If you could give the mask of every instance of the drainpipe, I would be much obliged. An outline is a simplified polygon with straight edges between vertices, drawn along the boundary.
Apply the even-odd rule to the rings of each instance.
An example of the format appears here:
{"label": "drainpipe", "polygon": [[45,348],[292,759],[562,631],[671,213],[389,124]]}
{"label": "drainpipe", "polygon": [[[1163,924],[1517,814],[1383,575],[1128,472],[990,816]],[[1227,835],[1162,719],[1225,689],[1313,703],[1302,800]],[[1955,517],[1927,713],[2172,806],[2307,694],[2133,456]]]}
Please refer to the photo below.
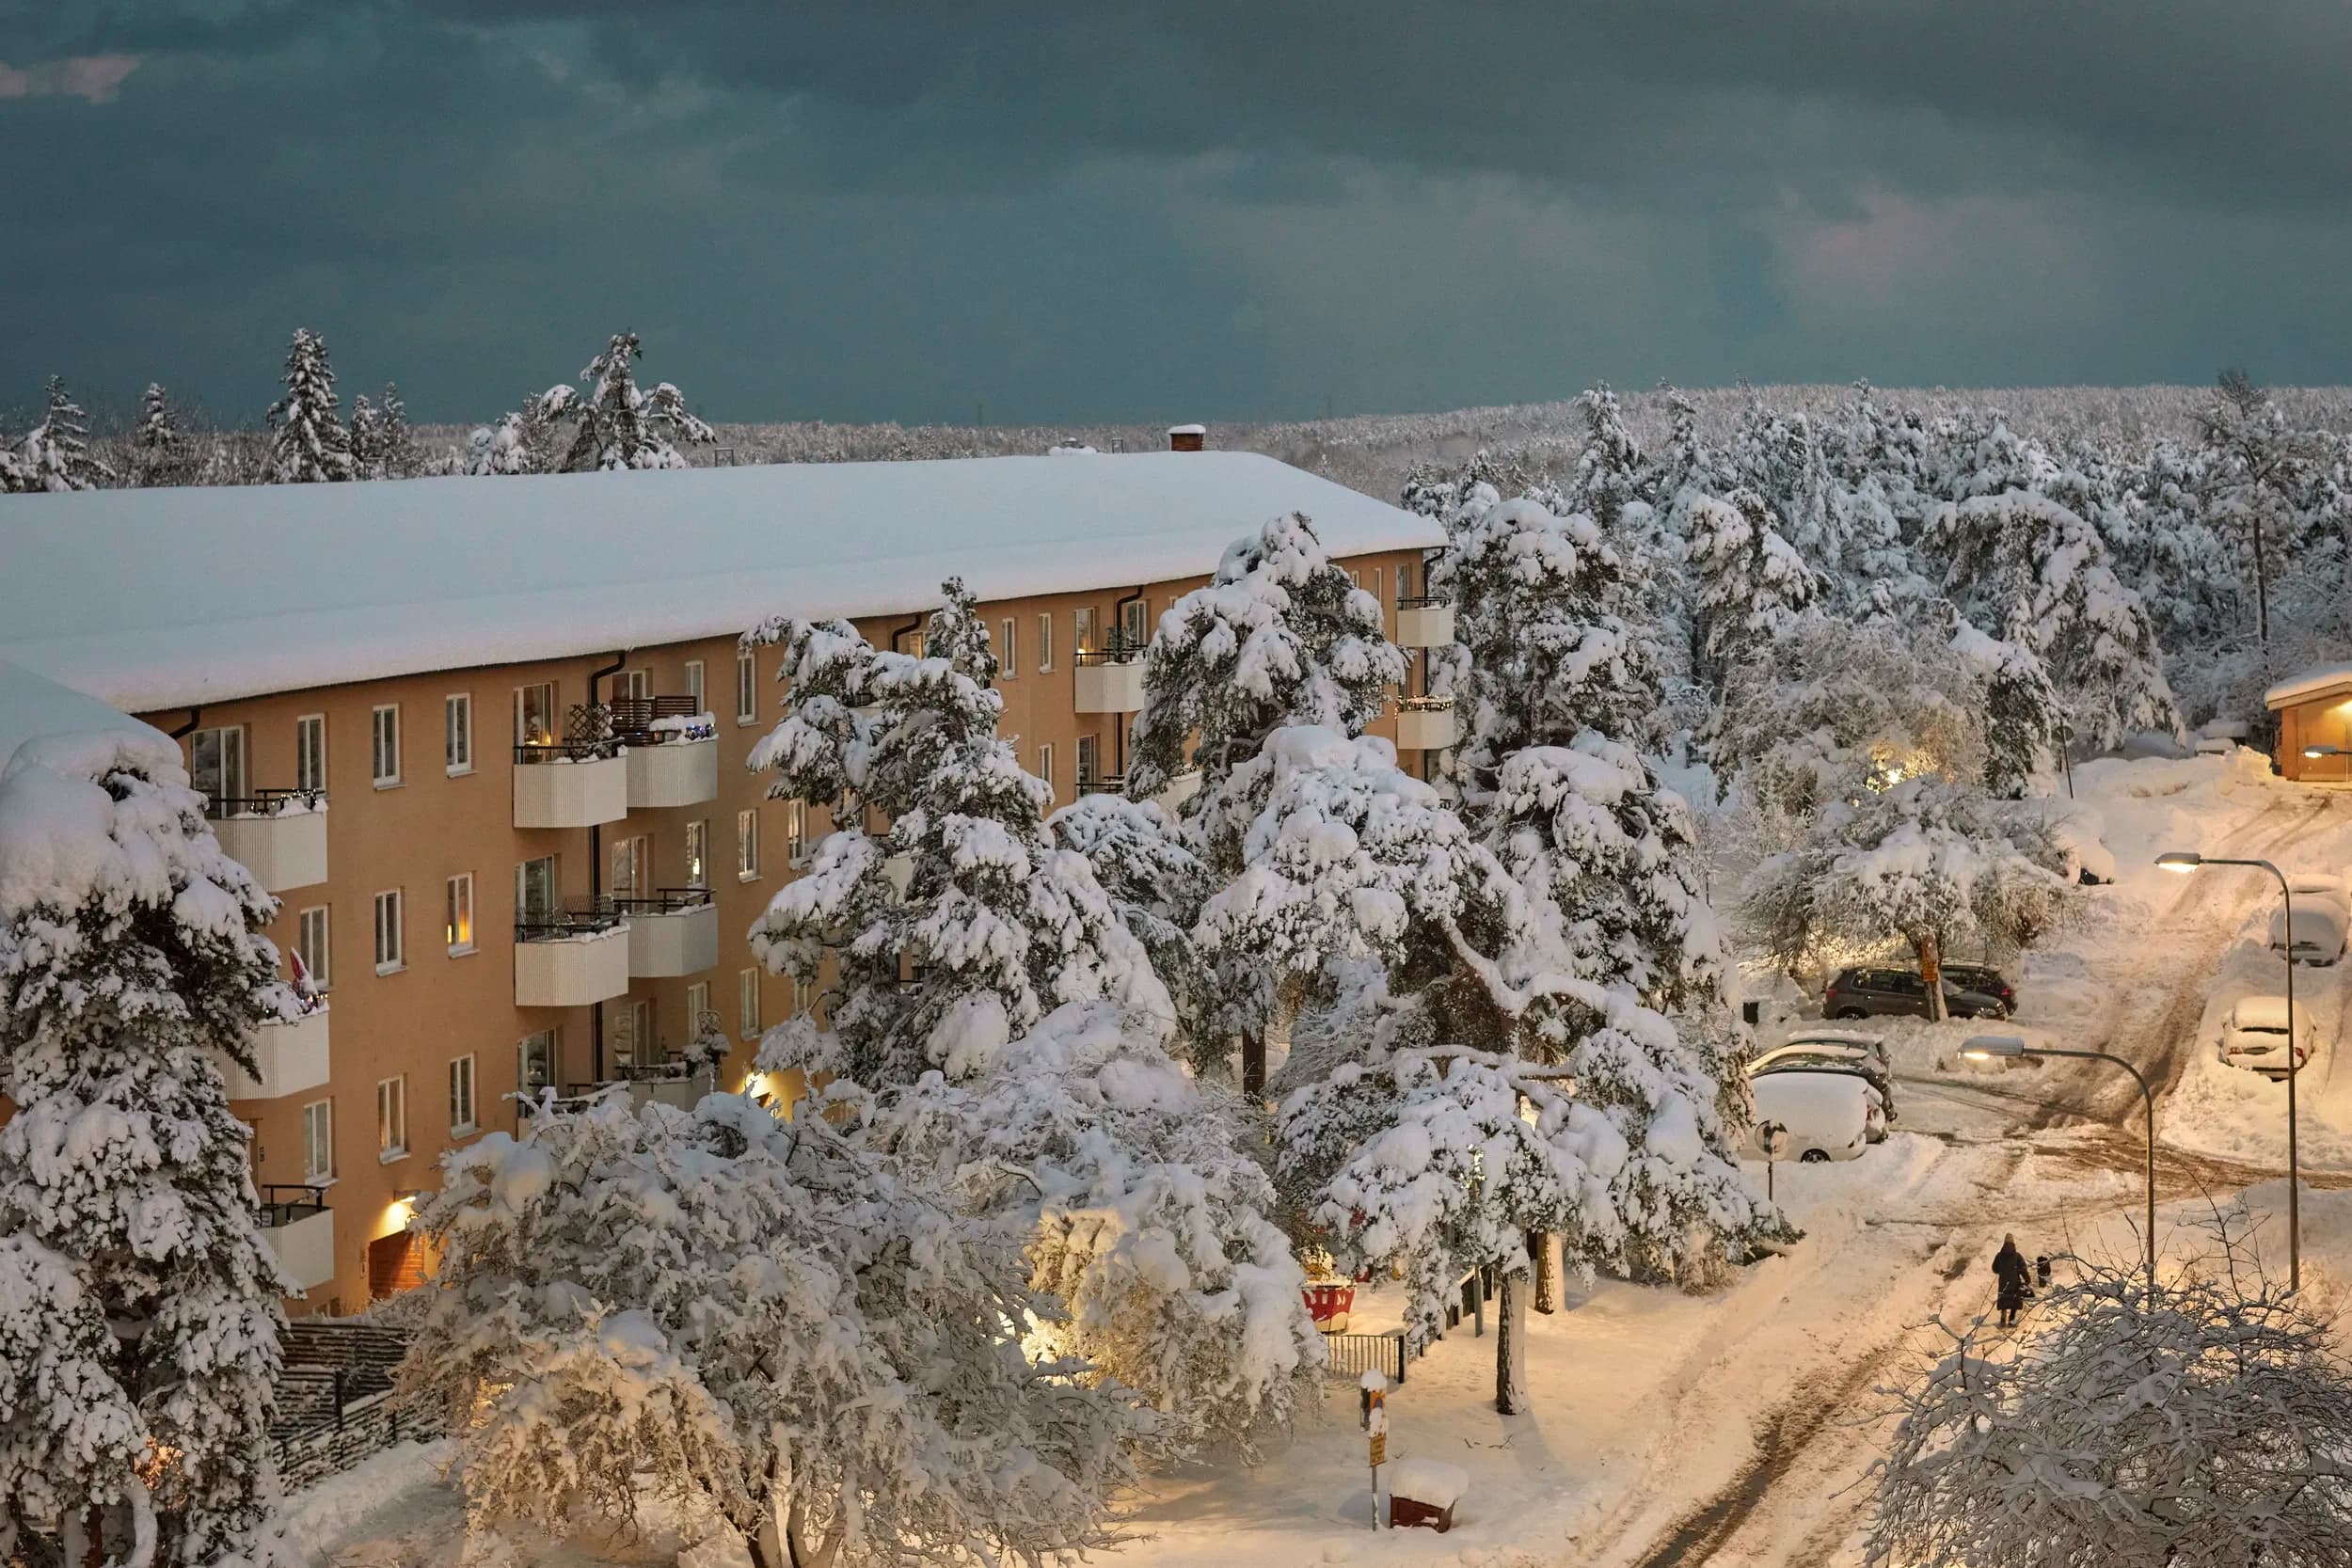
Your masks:
{"label": "drainpipe", "polygon": [[[1126,771],[1124,764],[1124,743],[1127,736],[1127,726],[1114,725],[1115,774],[1123,780]],[[1139,586],[1136,590],[1115,602],[1113,619],[1114,636],[1120,635],[1123,628],[1123,605],[1140,600],[1144,597],[1144,590]]]}
{"label": "drainpipe", "polygon": [[167,732],[170,737],[176,739],[184,737],[198,728],[200,722],[203,708],[199,705],[189,707],[187,720],[182,725]]}
{"label": "drainpipe", "polygon": [[901,643],[904,638],[919,629],[928,618],[926,613],[917,613],[904,625],[892,632],[890,641],[891,652],[902,652]]}
{"label": "drainpipe", "polygon": [[[592,1005],[592,1067],[597,1083],[605,1081],[607,1069],[603,1003]],[[603,863],[601,850],[601,824],[591,824],[590,830],[592,905],[601,899]],[[616,651],[613,662],[591,671],[589,677],[589,705],[593,707],[598,704],[598,689],[602,680],[619,672],[627,665],[629,649]]]}

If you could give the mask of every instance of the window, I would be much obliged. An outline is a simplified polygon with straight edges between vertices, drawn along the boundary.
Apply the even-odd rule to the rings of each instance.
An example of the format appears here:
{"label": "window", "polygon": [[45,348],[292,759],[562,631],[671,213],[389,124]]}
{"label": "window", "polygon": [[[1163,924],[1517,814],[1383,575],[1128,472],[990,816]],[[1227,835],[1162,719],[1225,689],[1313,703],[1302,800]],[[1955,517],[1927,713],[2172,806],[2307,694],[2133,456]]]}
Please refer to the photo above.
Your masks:
{"label": "window", "polygon": [[1039,655],[1037,668],[1040,673],[1050,673],[1053,669],[1053,620],[1051,614],[1041,614],[1038,618]]}
{"label": "window", "polygon": [[740,970],[739,976],[739,1034],[746,1039],[755,1037],[760,1030],[760,976],[757,968]]}
{"label": "window", "polygon": [[691,983],[686,993],[686,1005],[688,1016],[688,1034],[690,1037],[701,1035],[707,1020],[711,1028],[717,1029],[720,1023],[711,1011],[709,983],[706,981]]}
{"label": "window", "polygon": [[1385,631],[1386,622],[1386,601],[1383,595],[1384,570],[1378,566],[1372,569],[1372,579],[1370,591],[1375,601],[1377,623]]}
{"label": "window", "polygon": [[741,650],[737,657],[737,711],[739,723],[755,722],[757,717],[756,688],[756,669],[755,654]]}
{"label": "window", "polygon": [[555,688],[553,683],[540,683],[517,689],[515,693],[515,741],[517,746],[551,744],[555,737]]}
{"label": "window", "polygon": [[405,1157],[408,1151],[406,1133],[405,1102],[405,1081],[404,1076],[380,1080],[376,1086],[376,1112],[379,1161],[389,1162]]}
{"label": "window", "polygon": [[304,1176],[306,1182],[317,1183],[334,1180],[332,1102],[330,1099],[305,1103],[302,1109]]}
{"label": "window", "polygon": [[1048,788],[1050,801],[1057,798],[1055,788],[1054,759],[1054,748],[1049,742],[1039,746],[1038,750],[1039,776]]}
{"label": "window", "polygon": [[551,1029],[534,1034],[522,1040],[517,1047],[518,1085],[523,1095],[532,1096],[553,1085],[560,1033]]}
{"label": "window", "polygon": [[622,676],[623,686],[619,694],[629,699],[643,701],[650,698],[650,673],[642,669],[626,671]]}
{"label": "window", "polygon": [[397,705],[386,705],[373,707],[372,721],[372,781],[377,788],[395,786],[401,783],[400,711]]}
{"label": "window", "polygon": [[617,898],[632,897],[653,891],[649,875],[650,841],[646,836],[640,835],[615,842],[611,860],[611,894]]}
{"label": "window", "polygon": [[193,788],[206,796],[217,812],[223,809],[223,802],[246,799],[245,732],[242,726],[198,730],[190,736],[190,778]]}
{"label": "window", "polygon": [[651,1001],[642,1000],[623,1005],[613,1022],[615,1060],[631,1064],[644,1064],[660,1060],[661,1053],[657,1049],[654,1036]]}
{"label": "window", "polygon": [[331,981],[328,914],[327,907],[305,908],[298,912],[295,956],[316,990],[323,992],[330,989]]}
{"label": "window", "polygon": [[394,973],[405,967],[405,950],[403,931],[403,895],[399,889],[376,894],[374,899],[374,948],[376,972],[380,974]]}
{"label": "window", "polygon": [[1143,598],[1138,597],[1121,604],[1120,610],[1120,635],[1124,645],[1130,648],[1141,648],[1149,639],[1146,628],[1147,604]]}
{"label": "window", "polygon": [[1073,614],[1073,649],[1080,654],[1095,651],[1097,647],[1095,629],[1095,610],[1090,607],[1074,610]]}
{"label": "window", "polygon": [[453,776],[472,772],[473,768],[473,726],[470,693],[451,695],[445,698],[445,772]]}
{"label": "window", "polygon": [[805,802],[796,798],[786,801],[787,849],[788,862],[795,866],[804,863],[807,858],[806,815]]}
{"label": "window", "polygon": [[449,877],[446,886],[446,941],[449,953],[453,956],[475,951],[473,895],[473,877],[469,873]]}
{"label": "window", "polygon": [[296,787],[301,790],[322,792],[326,788],[326,720],[324,715],[308,715],[296,719]]}
{"label": "window", "polygon": [[759,874],[758,843],[758,815],[756,809],[747,809],[738,812],[738,880],[755,879]]}
{"label": "window", "polygon": [[706,666],[703,660],[690,660],[685,663],[684,670],[686,691],[692,703],[694,712],[699,713],[704,710],[706,685]]}
{"label": "window", "polygon": [[1017,678],[1017,620],[1008,616],[1001,622],[998,653],[1002,677]]}
{"label": "window", "polygon": [[1082,787],[1098,780],[1099,737],[1092,735],[1079,736],[1077,743],[1076,759],[1078,783]]}
{"label": "window", "polygon": [[709,856],[708,851],[709,824],[707,819],[688,823],[686,832],[686,885],[694,888],[707,888]]}
{"label": "window", "polygon": [[557,860],[552,855],[520,863],[516,867],[516,918],[519,923],[547,920],[556,912],[558,906]]}
{"label": "window", "polygon": [[449,1104],[449,1129],[453,1136],[469,1134],[477,1129],[476,1098],[476,1057],[470,1053],[452,1060],[448,1065]]}

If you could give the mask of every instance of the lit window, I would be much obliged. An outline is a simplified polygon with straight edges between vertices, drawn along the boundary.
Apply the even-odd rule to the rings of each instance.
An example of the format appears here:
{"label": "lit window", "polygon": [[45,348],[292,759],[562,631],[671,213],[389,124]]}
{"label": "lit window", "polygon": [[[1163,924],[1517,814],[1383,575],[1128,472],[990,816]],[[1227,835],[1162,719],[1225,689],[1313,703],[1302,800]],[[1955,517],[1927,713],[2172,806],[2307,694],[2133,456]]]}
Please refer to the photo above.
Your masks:
{"label": "lit window", "polygon": [[1074,650],[1080,654],[1096,651],[1095,612],[1091,607],[1073,610]]}
{"label": "lit window", "polygon": [[517,746],[544,746],[551,743],[555,737],[555,686],[551,683],[540,683],[517,689],[515,694],[515,741]]}
{"label": "lit window", "polygon": [[408,1151],[406,1133],[405,1076],[380,1080],[376,1086],[376,1105],[379,1160],[387,1162],[405,1157]]}
{"label": "lit window", "polygon": [[447,881],[446,936],[448,951],[453,955],[473,952],[475,948],[473,905],[473,877],[469,873],[451,877]]}
{"label": "lit window", "polygon": [[401,783],[400,716],[397,704],[374,706],[373,715],[372,777],[375,785],[385,788]]}

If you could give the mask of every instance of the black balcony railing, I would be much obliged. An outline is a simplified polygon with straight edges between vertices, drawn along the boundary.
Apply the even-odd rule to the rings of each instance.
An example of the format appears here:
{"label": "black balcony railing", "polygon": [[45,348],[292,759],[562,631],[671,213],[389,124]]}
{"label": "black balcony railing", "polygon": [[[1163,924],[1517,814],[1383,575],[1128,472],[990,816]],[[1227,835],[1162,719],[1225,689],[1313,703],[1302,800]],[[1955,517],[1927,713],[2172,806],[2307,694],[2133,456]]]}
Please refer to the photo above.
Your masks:
{"label": "black balcony railing", "polygon": [[266,817],[301,815],[325,807],[328,799],[324,789],[261,788],[242,796],[215,796],[207,798],[206,816],[211,819]]}
{"label": "black balcony railing", "polygon": [[1079,795],[1097,794],[1119,794],[1124,791],[1126,782],[1124,775],[1096,775],[1079,780],[1076,787]]}
{"label": "black balcony railing", "polygon": [[1114,636],[1103,648],[1077,651],[1073,657],[1079,666],[1096,666],[1124,664],[1139,660],[1145,657],[1147,644]]}
{"label": "black balcony railing", "polygon": [[613,930],[626,924],[627,915],[608,899],[578,901],[557,910],[527,909],[517,912],[514,932],[516,942],[549,941],[597,934]]}
{"label": "black balcony railing", "polygon": [[1427,609],[1449,607],[1453,602],[1449,594],[1423,594],[1416,595],[1400,595],[1397,600],[1397,609],[1402,610]]}
{"label": "black balcony railing", "polygon": [[550,740],[546,742],[519,744],[514,748],[514,760],[518,765],[570,763],[609,759],[618,754],[618,743],[612,740]]}
{"label": "black balcony railing", "polygon": [[277,1228],[327,1211],[326,1190],[324,1184],[263,1184],[259,1187],[258,1221],[263,1228]]}
{"label": "black balcony railing", "polygon": [[[619,698],[609,705],[612,736],[615,742],[624,746],[644,746],[705,736],[691,732],[682,721],[693,720],[703,712],[701,705],[691,695],[678,694],[641,698]],[[656,727],[660,720],[673,722]]]}
{"label": "black balcony railing", "polygon": [[713,902],[712,890],[697,887],[663,887],[645,894],[616,895],[600,902],[626,917],[677,914],[707,906]]}

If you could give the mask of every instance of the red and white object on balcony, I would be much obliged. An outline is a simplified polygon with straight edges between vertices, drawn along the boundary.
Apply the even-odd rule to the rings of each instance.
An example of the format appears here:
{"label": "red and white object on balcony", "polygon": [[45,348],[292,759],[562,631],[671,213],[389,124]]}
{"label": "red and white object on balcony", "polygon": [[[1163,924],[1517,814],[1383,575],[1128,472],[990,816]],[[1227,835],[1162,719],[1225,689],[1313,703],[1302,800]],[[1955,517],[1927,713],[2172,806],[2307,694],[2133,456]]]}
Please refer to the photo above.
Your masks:
{"label": "red and white object on balcony", "polygon": [[1352,1282],[1316,1282],[1306,1285],[1302,1294],[1318,1331],[1328,1334],[1345,1333],[1348,1328],[1356,1288]]}

